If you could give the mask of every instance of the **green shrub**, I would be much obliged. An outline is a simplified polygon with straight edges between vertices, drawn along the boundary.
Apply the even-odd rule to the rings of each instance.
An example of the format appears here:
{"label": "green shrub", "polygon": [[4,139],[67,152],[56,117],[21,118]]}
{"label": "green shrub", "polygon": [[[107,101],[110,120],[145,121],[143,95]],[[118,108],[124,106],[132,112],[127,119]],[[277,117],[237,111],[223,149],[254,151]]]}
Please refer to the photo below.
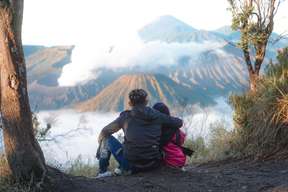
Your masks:
{"label": "green shrub", "polygon": [[68,167],[65,170],[66,173],[76,176],[82,176],[91,177],[95,177],[98,172],[98,163],[95,161],[87,160],[85,161],[82,157],[81,155],[74,160],[68,163]]}
{"label": "green shrub", "polygon": [[30,188],[26,186],[21,185],[16,183],[11,179],[10,178],[6,178],[0,177],[0,191],[3,192],[31,192]]}
{"label": "green shrub", "polygon": [[231,148],[231,144],[234,138],[234,131],[228,131],[224,124],[221,122],[217,122],[213,125],[211,125],[210,130],[211,128],[211,133],[210,139],[208,144],[209,154],[209,160],[222,160],[228,157],[231,157],[235,155],[235,151]]}
{"label": "green shrub", "polygon": [[189,163],[196,163],[205,161],[208,153],[208,149],[206,145],[203,137],[199,137],[195,138],[191,138],[187,139],[186,140],[184,144],[185,147],[189,148],[194,150],[194,154],[192,156],[189,160]]}
{"label": "green shrub", "polygon": [[[67,163],[64,169],[64,172],[71,175],[76,176],[95,177],[98,173],[99,169],[98,164],[98,160],[84,160],[80,154],[76,159],[72,161]],[[117,162],[113,156],[111,156],[109,168],[112,171],[119,166]]]}
{"label": "green shrub", "polygon": [[210,137],[208,141],[206,143],[203,137],[191,138],[187,139],[185,142],[184,146],[185,146],[194,150],[195,151],[193,155],[189,161],[189,163],[202,163],[215,160],[221,160],[234,155],[235,152],[232,150],[231,145],[234,136],[234,132],[232,131],[228,131],[227,128],[223,122],[217,122],[212,125],[210,125]]}
{"label": "green shrub", "polygon": [[232,148],[243,156],[250,156],[263,158],[277,154],[282,154],[287,150],[288,144],[288,48],[279,51],[278,64],[270,64],[266,70],[265,75],[259,80],[257,90],[255,93],[248,92],[241,95],[234,95],[230,97],[230,102],[234,109],[234,113],[235,135],[231,144]]}
{"label": "green shrub", "polygon": [[11,174],[7,167],[7,163],[6,159],[3,154],[2,156],[0,153],[0,191],[3,192],[27,192],[31,191],[28,187],[21,185],[15,182],[13,178],[12,179]]}

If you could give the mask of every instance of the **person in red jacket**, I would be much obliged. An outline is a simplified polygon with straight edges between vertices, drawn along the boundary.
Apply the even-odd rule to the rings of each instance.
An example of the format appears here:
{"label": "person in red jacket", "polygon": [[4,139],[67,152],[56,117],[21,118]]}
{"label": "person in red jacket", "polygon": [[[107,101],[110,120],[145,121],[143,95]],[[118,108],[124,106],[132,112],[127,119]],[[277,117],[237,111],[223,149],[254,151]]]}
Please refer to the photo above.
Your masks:
{"label": "person in red jacket", "polygon": [[[178,127],[173,128],[169,127],[171,125],[164,125],[162,128],[161,142],[163,155],[163,163],[168,166],[170,167],[181,168],[185,165],[186,159],[186,155],[184,154],[182,145],[184,144],[185,138],[186,136],[184,132]],[[170,111],[168,107],[163,103],[156,103],[153,107],[153,109],[158,110],[158,111],[167,115],[170,115]]]}

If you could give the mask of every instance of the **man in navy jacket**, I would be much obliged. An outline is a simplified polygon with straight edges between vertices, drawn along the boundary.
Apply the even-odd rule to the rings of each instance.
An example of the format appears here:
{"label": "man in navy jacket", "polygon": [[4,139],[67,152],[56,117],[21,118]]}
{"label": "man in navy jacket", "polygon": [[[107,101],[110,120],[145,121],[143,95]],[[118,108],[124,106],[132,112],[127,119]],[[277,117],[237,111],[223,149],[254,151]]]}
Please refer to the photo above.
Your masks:
{"label": "man in navy jacket", "polygon": [[[118,118],[103,128],[98,139],[100,148],[97,153],[97,156],[99,160],[99,169],[100,169],[98,177],[110,176],[112,173],[107,171],[111,154],[115,157],[119,164],[118,173],[121,169],[121,173],[126,172],[132,172],[147,171],[158,167],[161,162],[161,152],[160,145],[161,129],[163,125],[169,125],[169,127],[180,128],[183,123],[181,119],[164,114],[146,106],[148,102],[147,97],[148,96],[146,91],[142,89],[134,89],[129,94],[129,105],[131,106],[131,110],[123,111]],[[123,146],[118,140],[111,135],[119,130],[122,129],[124,133],[124,141]]]}

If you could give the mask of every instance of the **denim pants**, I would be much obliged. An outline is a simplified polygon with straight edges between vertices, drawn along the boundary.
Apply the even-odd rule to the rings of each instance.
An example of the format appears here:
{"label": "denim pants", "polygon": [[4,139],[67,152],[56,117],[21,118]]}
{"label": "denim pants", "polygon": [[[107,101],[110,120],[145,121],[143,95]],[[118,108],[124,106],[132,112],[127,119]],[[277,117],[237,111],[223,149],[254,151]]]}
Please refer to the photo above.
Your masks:
{"label": "denim pants", "polygon": [[123,151],[123,146],[115,137],[111,136],[107,137],[109,138],[103,140],[100,147],[99,162],[99,172],[102,173],[106,172],[109,166],[109,163],[111,155],[112,154],[118,163],[119,164],[119,168],[124,171],[128,171],[131,170],[128,161],[124,156]]}

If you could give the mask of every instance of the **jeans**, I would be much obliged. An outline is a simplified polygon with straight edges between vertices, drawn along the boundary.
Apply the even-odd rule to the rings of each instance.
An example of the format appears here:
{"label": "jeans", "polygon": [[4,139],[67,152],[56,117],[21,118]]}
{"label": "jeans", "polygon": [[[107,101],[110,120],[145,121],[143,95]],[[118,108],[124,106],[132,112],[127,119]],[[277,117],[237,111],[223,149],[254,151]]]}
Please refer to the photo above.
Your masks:
{"label": "jeans", "polygon": [[131,166],[130,168],[128,161],[124,156],[123,151],[123,146],[115,137],[111,136],[107,137],[109,138],[103,140],[100,147],[99,167],[100,171],[98,172],[102,173],[106,172],[109,166],[109,163],[111,155],[112,154],[118,163],[119,164],[119,168],[124,171],[129,171],[131,170]]}

